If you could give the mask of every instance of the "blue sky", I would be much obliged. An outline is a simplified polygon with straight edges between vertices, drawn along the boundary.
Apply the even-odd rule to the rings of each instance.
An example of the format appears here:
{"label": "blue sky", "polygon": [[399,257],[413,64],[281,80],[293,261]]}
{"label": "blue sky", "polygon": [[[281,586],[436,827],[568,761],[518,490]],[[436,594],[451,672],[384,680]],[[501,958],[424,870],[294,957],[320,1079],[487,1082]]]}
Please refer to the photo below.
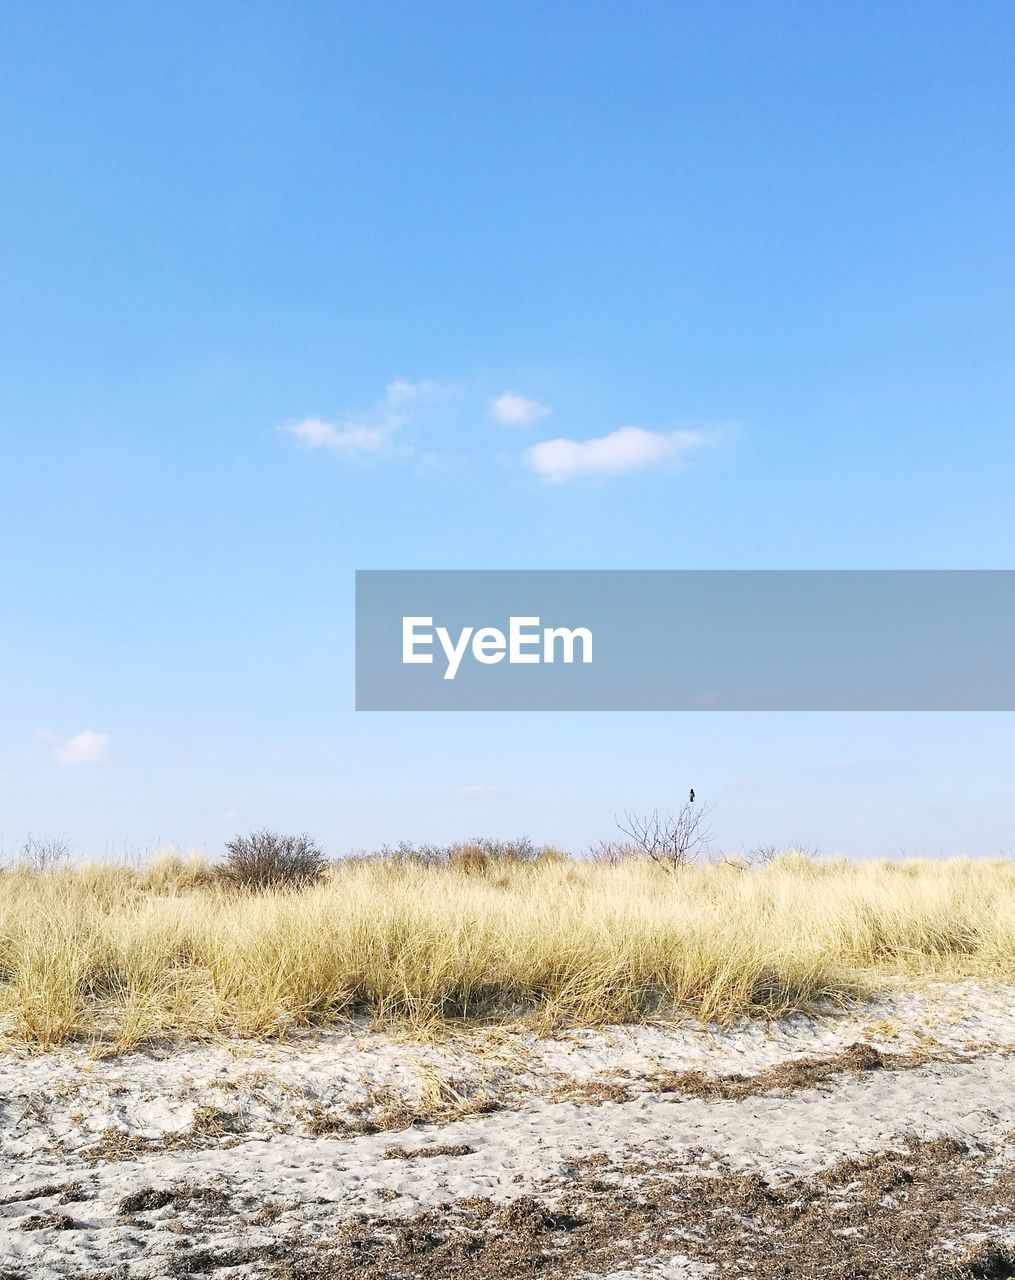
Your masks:
{"label": "blue sky", "polygon": [[352,580],[356,568],[1011,568],[1015,552],[1015,359],[1014,11],[1008,4],[433,4],[189,4],[52,7],[10,2],[0,13],[0,434],[0,836],[9,854],[28,832],[64,834],[83,855],[177,843],[217,849],[234,830],[263,825],[312,830],[334,853],[391,840],[525,833],[575,849],[612,829],[614,811],[678,802],[689,785],[716,803],[715,836],[724,847],[796,841],[861,856],[1015,849],[1011,715],[358,715],[353,711]]}

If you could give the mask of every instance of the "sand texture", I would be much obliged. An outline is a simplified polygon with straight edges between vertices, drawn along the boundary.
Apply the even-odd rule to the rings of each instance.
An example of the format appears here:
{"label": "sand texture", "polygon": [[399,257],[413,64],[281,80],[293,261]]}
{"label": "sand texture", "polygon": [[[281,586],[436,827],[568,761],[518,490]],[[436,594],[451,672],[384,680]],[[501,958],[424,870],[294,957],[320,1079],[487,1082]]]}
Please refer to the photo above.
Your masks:
{"label": "sand texture", "polygon": [[[470,1033],[431,1046],[357,1027],[270,1045],[249,1042],[169,1048],[102,1058],[82,1045],[34,1055],[11,1046],[0,1060],[0,1277],[363,1277],[609,1276],[630,1278],[715,1276],[1004,1276],[1015,1207],[1015,991],[965,984],[885,997],[846,1012],[721,1028],[690,1025],[577,1030],[545,1040],[523,1031]],[[857,1269],[879,1256],[881,1270]]]}

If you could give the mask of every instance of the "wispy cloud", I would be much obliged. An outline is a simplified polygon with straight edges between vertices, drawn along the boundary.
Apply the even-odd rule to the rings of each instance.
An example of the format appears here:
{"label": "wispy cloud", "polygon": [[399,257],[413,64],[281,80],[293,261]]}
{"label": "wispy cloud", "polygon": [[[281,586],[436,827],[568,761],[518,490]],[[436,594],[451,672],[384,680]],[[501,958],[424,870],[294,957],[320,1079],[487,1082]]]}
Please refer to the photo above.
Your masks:
{"label": "wispy cloud", "polygon": [[633,426],[626,426],[606,435],[582,441],[568,438],[559,438],[538,443],[526,450],[524,456],[525,463],[539,475],[552,482],[561,483],[583,475],[626,473],[658,465],[679,463],[687,452],[714,441],[713,434],[704,431],[683,430],[656,432]]}
{"label": "wispy cloud", "polygon": [[507,391],[489,401],[488,414],[501,425],[510,426],[524,426],[547,417],[551,411],[549,407],[534,399],[530,399],[511,391]]}
{"label": "wispy cloud", "polygon": [[493,797],[502,794],[503,788],[497,785],[481,784],[471,784],[457,787],[454,793],[457,798],[464,799],[480,799]]}
{"label": "wispy cloud", "polygon": [[381,399],[366,413],[334,421],[313,417],[308,417],[289,424],[283,429],[288,436],[304,447],[310,449],[324,449],[350,457],[369,457],[387,453],[412,451],[406,445],[395,443],[399,431],[411,423],[420,407],[444,394],[448,389],[428,380],[414,382],[398,379],[388,384]]}
{"label": "wispy cloud", "polygon": [[381,428],[354,424],[341,425],[317,418],[307,418],[288,426],[288,433],[301,444],[309,448],[323,448],[350,454],[369,454],[381,449],[388,439],[388,433]]}
{"label": "wispy cloud", "polygon": [[109,735],[86,729],[67,738],[62,738],[53,732],[44,730],[39,732],[38,737],[50,746],[50,758],[56,764],[67,767],[88,766],[102,763],[108,756],[111,746],[111,739]]}

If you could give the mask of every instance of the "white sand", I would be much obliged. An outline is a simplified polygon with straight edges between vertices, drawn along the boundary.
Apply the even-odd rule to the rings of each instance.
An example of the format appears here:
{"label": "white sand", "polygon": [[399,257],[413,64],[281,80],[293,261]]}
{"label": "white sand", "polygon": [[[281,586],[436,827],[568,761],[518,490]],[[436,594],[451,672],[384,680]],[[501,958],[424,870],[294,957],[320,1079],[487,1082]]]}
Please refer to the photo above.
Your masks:
{"label": "white sand", "polygon": [[[575,1158],[601,1152],[618,1164],[631,1157],[673,1160],[704,1149],[738,1168],[777,1177],[810,1172],[849,1154],[879,1150],[906,1136],[956,1136],[974,1144],[995,1141],[1015,1128],[1015,1058],[1003,1050],[1015,1043],[1015,991],[964,984],[879,1000],[843,1016],[704,1029],[694,1026],[614,1029],[543,1040],[519,1033],[427,1047],[364,1030],[343,1030],[283,1045],[196,1046],[97,1061],[81,1046],[35,1056],[12,1050],[0,1058],[0,1199],[47,1185],[80,1180],[92,1197],[67,1204],[54,1195],[0,1205],[0,1267],[23,1267],[27,1277],[88,1276],[122,1264],[130,1277],[164,1276],[181,1245],[181,1213],[173,1205],[144,1216],[150,1230],[117,1216],[117,1204],[128,1193],[186,1183],[219,1189],[233,1196],[233,1209],[219,1217],[206,1209],[186,1220],[189,1242],[216,1249],[234,1246],[240,1211],[245,1245],[281,1237],[298,1225],[322,1239],[352,1212],[404,1216],[441,1202],[479,1194],[502,1200],[535,1191],[548,1176],[565,1179]],[[897,1051],[929,1045],[976,1054],[965,1062],[934,1061],[905,1071],[840,1076],[817,1088],[717,1102],[650,1092],[644,1078],[661,1069],[750,1074],[803,1054],[828,1054],[860,1039]],[[354,1137],[308,1136],[308,1107],[351,1117],[369,1091],[384,1087],[413,1102],[435,1072],[462,1093],[481,1091],[503,1098],[505,1109],[448,1123]],[[239,1132],[189,1148],[153,1150],[134,1160],[88,1165],[81,1156],[108,1128],[157,1140],[189,1129],[197,1107],[209,1105],[234,1114]],[[619,1079],[635,1094],[629,1101],[593,1105],[547,1099],[562,1077],[581,1081]],[[437,1143],[471,1145],[475,1154],[395,1161],[382,1155],[392,1145],[409,1149]],[[627,1280],[705,1275],[701,1268],[675,1259],[630,1273]],[[70,1215],[74,1229],[24,1229],[32,1215],[54,1211]],[[249,1216],[265,1204],[284,1208],[276,1223],[249,1224]]]}

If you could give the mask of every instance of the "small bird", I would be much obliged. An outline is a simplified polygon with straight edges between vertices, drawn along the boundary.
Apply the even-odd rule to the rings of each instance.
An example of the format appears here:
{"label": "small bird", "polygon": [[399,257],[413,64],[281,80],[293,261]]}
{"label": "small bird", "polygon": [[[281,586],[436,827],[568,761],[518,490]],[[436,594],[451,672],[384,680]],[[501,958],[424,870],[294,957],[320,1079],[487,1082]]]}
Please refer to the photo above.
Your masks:
{"label": "small bird", "polygon": [[695,792],[692,787],[689,792],[689,802],[693,804],[695,797]]}

